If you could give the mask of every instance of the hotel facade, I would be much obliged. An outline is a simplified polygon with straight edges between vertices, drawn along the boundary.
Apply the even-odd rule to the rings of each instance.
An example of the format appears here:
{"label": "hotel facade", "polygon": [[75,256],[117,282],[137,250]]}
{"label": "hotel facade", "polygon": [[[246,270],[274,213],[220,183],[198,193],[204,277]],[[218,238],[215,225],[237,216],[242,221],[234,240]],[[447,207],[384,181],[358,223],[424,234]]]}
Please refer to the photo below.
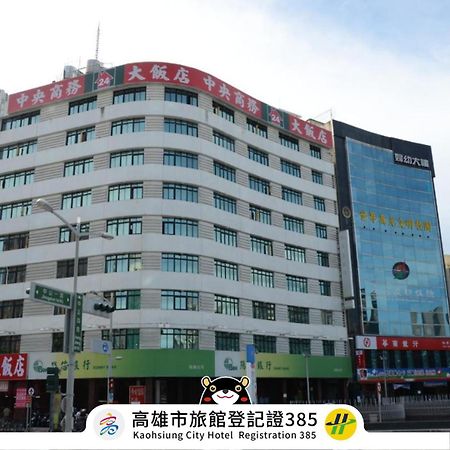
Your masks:
{"label": "hotel facade", "polygon": [[[71,224],[79,223],[84,236],[80,244],[78,293],[94,292],[113,301],[113,357],[114,401],[128,403],[130,386],[144,386],[146,402],[197,402],[201,392],[201,376],[245,375],[245,351],[248,344],[254,344],[257,352],[256,369],[259,402],[305,401],[308,380],[312,400],[342,398],[351,372],[339,265],[337,200],[331,128],[269,106],[213,76],[188,66],[156,62],[145,62],[95,70],[12,95],[3,96],[0,138],[0,299],[0,407],[11,406],[17,387],[33,387],[40,398],[34,400],[36,407],[45,410],[49,402],[45,389],[46,367],[60,367],[63,381],[67,374],[67,356],[63,351],[64,310],[29,298],[26,291],[32,282],[71,292],[73,283],[75,243],[69,230],[54,215],[35,205],[40,197]],[[76,356],[75,406],[89,409],[106,400],[107,355],[92,352],[95,339],[109,339],[109,320],[83,313],[83,349]],[[115,236],[109,242],[99,236],[105,232]]]}

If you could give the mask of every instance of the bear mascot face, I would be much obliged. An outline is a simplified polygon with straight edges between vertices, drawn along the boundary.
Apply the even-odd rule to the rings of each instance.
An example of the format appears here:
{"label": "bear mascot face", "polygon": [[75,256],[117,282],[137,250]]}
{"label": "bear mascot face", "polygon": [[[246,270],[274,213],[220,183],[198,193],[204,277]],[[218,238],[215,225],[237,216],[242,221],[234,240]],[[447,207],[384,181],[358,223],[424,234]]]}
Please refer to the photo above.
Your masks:
{"label": "bear mascot face", "polygon": [[227,376],[218,377],[212,381],[210,377],[206,376],[202,378],[201,382],[204,389],[200,402],[200,404],[217,404],[221,405],[244,404],[251,404],[251,398],[246,388],[251,383],[248,377],[244,376],[239,380],[235,378]]}

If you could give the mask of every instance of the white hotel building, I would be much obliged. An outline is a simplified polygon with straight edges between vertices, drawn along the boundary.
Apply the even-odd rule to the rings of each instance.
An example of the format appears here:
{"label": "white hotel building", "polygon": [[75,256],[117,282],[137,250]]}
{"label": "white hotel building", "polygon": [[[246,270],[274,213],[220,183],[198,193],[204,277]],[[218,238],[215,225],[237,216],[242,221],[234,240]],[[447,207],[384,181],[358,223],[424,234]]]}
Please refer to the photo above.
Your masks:
{"label": "white hotel building", "polygon": [[[338,222],[331,132],[322,124],[308,122],[256,100],[216,78],[190,67],[161,63],[137,63],[89,73],[3,98],[0,138],[0,358],[21,353],[28,363],[25,374],[17,379],[0,371],[0,407],[10,405],[17,386],[33,386],[42,397],[35,404],[45,410],[48,404],[44,382],[46,366],[57,365],[66,377],[66,355],[61,351],[65,316],[53,306],[29,300],[26,291],[32,281],[71,292],[75,243],[58,218],[34,204],[42,197],[71,224],[81,220],[81,228],[91,236],[80,243],[79,292],[95,291],[115,301],[117,310],[113,314],[115,401],[128,402],[129,385],[145,385],[147,402],[197,402],[202,389],[199,380],[204,375],[241,375],[247,344],[256,344],[259,400],[273,403],[306,399],[306,371],[310,379],[312,399],[343,398],[345,384],[351,373],[343,311],[337,237]],[[108,337],[109,320],[83,314],[84,350],[77,355],[75,406],[91,408],[105,399],[107,356],[91,353],[92,338]],[[109,242],[98,237],[103,231],[116,236]]]}

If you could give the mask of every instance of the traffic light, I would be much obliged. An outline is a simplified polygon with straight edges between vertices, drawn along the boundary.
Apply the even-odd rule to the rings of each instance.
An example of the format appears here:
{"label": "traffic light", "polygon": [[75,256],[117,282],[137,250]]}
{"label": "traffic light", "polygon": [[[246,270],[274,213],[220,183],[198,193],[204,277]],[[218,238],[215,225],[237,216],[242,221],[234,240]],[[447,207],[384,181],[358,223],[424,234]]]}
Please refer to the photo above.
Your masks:
{"label": "traffic light", "polygon": [[114,310],[115,312],[115,307],[107,303],[103,302],[99,302],[94,304],[93,308],[95,311],[99,311],[107,313],[112,313]]}
{"label": "traffic light", "polygon": [[56,367],[48,367],[46,371],[47,372],[46,385],[46,392],[55,392],[59,391],[59,374],[60,370]]}

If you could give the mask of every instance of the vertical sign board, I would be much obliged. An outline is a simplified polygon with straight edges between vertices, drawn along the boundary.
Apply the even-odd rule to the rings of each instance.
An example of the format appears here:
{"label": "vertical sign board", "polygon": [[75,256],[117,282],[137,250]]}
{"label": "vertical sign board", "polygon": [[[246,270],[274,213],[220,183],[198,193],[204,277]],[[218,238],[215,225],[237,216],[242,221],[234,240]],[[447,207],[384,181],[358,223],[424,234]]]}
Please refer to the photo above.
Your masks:
{"label": "vertical sign board", "polygon": [[129,386],[129,403],[132,404],[145,404],[145,386],[135,385],[131,385],[133,386]]}
{"label": "vertical sign board", "polygon": [[83,302],[83,294],[77,294],[76,300],[74,303],[74,309],[72,310],[72,314],[75,314],[75,322],[74,343],[74,352],[81,352],[83,348],[82,329],[82,324]]}
{"label": "vertical sign board", "polygon": [[17,388],[16,391],[15,408],[26,408],[27,406],[28,401],[27,388]]}
{"label": "vertical sign board", "polygon": [[248,344],[246,347],[246,374],[250,381],[249,389],[248,390],[253,404],[257,404],[257,392],[256,369],[256,352],[254,344]]}

